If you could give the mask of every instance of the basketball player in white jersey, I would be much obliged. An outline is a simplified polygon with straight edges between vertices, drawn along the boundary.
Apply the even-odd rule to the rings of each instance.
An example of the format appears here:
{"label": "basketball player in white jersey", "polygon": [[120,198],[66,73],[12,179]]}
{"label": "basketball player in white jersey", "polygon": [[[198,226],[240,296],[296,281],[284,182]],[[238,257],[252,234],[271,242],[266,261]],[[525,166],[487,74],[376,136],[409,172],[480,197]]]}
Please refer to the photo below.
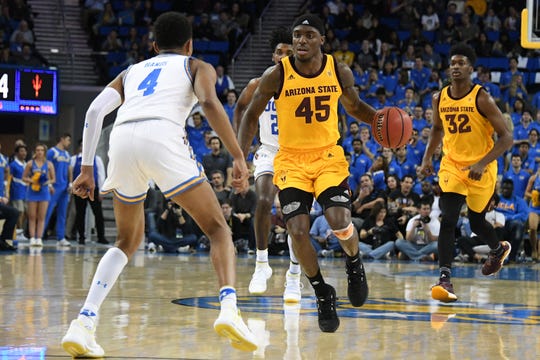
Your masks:
{"label": "basketball player in white jersey", "polygon": [[[259,118],[259,136],[261,145],[255,155],[253,162],[255,166],[254,174],[257,197],[257,205],[254,224],[257,249],[256,267],[249,285],[249,293],[254,294],[263,294],[267,288],[267,280],[272,276],[272,270],[268,262],[268,240],[271,224],[271,211],[277,190],[273,183],[274,170],[273,163],[278,147],[278,122],[274,101],[272,98]],[[300,276],[300,266],[293,252],[290,236],[288,238],[290,261],[289,269],[286,274],[285,290],[283,296],[285,302],[297,302],[301,301]],[[290,31],[283,28],[274,30],[269,41],[272,49],[272,60],[276,64],[284,57],[292,54],[292,36]],[[250,81],[238,99],[234,114],[234,124],[236,129],[246,125],[240,122],[243,113],[249,104],[260,79],[256,78]]]}
{"label": "basketball player in white jersey", "polygon": [[143,204],[150,179],[154,180],[166,198],[172,199],[192,216],[211,242],[211,259],[217,275],[220,288],[221,311],[214,325],[215,331],[229,338],[232,346],[243,351],[254,351],[257,347],[255,338],[241,318],[236,306],[235,275],[235,255],[229,227],[225,221],[216,197],[201,167],[195,160],[186,136],[185,123],[193,106],[199,102],[212,126],[234,158],[233,185],[239,189],[247,186],[248,171],[244,158],[224,109],[215,92],[216,73],[211,65],[190,56],[193,50],[191,25],[185,16],[175,12],[161,14],[154,23],[155,33],[154,49],[158,55],[128,68],[109,84],[92,102],[86,114],[83,142],[81,173],[73,183],[74,195],[93,198],[94,190],[93,160],[104,116],[120,106],[110,138],[108,174],[101,193],[113,192],[114,210],[118,234],[115,246],[107,251],[98,265],[86,299],[77,319],[73,320],[62,342],[63,349],[75,357],[103,357],[105,352],[95,339],[95,330],[100,307],[131,256],[135,253],[144,237],[144,213]]}

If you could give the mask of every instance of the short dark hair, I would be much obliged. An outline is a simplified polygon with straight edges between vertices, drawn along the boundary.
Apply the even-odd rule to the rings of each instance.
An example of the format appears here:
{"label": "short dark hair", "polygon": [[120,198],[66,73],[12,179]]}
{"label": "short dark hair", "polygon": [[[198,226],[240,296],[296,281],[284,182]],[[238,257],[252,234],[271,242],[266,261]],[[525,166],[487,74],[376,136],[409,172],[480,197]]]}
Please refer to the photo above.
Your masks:
{"label": "short dark hair", "polygon": [[282,43],[285,44],[292,44],[292,37],[290,29],[284,27],[280,27],[272,31],[269,42],[270,48],[271,46],[272,51],[274,51],[278,44]]}
{"label": "short dark hair", "polygon": [[162,50],[165,49],[181,48],[188,40],[192,38],[192,26],[187,18],[179,12],[167,12],[159,15],[154,24],[155,37],[157,46]]}
{"label": "short dark hair", "polygon": [[473,48],[464,43],[459,43],[451,47],[450,53],[450,57],[451,57],[455,55],[461,55],[467,57],[467,58],[472,66],[474,66],[476,61],[476,56],[475,52]]}
{"label": "short dark hair", "polygon": [[57,141],[61,141],[63,139],[67,137],[71,138],[71,134],[66,132],[64,133],[57,138]]}
{"label": "short dark hair", "polygon": [[428,196],[425,196],[421,198],[418,204],[418,208],[422,207],[422,205],[430,205],[428,206],[432,207],[432,198]]}

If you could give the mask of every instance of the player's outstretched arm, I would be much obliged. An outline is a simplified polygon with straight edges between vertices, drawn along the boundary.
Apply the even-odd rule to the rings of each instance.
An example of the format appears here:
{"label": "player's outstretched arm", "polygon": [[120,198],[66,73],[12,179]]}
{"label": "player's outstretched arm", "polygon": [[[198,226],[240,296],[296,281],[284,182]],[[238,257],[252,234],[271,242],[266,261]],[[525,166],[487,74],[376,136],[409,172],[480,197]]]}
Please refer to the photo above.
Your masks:
{"label": "player's outstretched arm", "polygon": [[371,126],[375,116],[376,110],[368,104],[361,100],[354,88],[354,77],[350,68],[345,63],[338,63],[337,66],[342,88],[342,93],[340,100],[348,114],[352,116],[359,121],[363,122]]}
{"label": "player's outstretched arm", "polygon": [[281,65],[279,64],[267,69],[262,76],[252,95],[251,100],[240,121],[240,126],[238,134],[238,138],[245,156],[248,155],[250,145],[257,130],[258,118],[265,108],[268,102],[277,91],[280,83],[281,71]]}
{"label": "player's outstretched arm", "polygon": [[86,113],[83,133],[82,146],[82,156],[81,173],[73,182],[72,193],[83,198],[89,197],[93,202],[94,198],[94,190],[95,186],[93,172],[93,167],[95,154],[102,128],[104,117],[113,111],[121,105],[124,99],[123,84],[123,77],[127,71],[123,71],[100,92],[90,105]]}
{"label": "player's outstretched arm", "polygon": [[234,160],[233,165],[233,187],[238,188],[244,187],[243,182],[248,179],[249,174],[245,160],[228,117],[222,105],[217,96],[214,84],[216,83],[216,74],[214,68],[209,64],[196,59],[191,59],[191,67],[194,78],[194,91],[205,114],[211,126],[220,138]]}

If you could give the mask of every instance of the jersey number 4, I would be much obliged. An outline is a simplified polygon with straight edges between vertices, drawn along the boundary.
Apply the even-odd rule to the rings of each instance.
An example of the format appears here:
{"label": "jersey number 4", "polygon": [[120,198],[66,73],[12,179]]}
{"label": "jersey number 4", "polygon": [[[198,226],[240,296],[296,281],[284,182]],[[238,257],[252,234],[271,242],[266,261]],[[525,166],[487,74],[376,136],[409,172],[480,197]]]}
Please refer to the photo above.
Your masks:
{"label": "jersey number 4", "polygon": [[458,114],[460,115],[452,114],[448,114],[445,116],[448,124],[448,131],[450,134],[461,133],[466,133],[471,132],[471,127],[469,123],[469,119],[468,115],[464,114]]}
{"label": "jersey number 4", "polygon": [[157,68],[150,72],[146,78],[140,83],[137,89],[140,90],[144,90],[143,96],[147,96],[152,94],[155,92],[155,88],[157,85],[157,80],[162,69],[161,68]]}
{"label": "jersey number 4", "polygon": [[314,96],[314,106],[312,106],[311,97],[305,97],[301,102],[297,108],[295,112],[295,116],[299,118],[305,118],[305,123],[307,124],[312,123],[312,118],[315,114],[315,119],[320,122],[323,122],[329,119],[330,113],[330,106],[327,102],[330,100],[330,96]]}

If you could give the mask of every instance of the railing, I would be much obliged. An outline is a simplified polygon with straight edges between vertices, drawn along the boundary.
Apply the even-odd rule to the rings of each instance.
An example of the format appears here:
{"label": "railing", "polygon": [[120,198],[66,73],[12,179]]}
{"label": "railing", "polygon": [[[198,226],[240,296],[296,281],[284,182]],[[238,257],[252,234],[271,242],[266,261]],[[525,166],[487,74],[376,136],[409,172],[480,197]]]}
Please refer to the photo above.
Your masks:
{"label": "railing", "polygon": [[65,6],[65,0],[58,0],[57,3],[58,8],[59,20],[64,35],[63,35],[65,42],[65,51],[61,51],[64,49],[58,49],[58,53],[64,56],[69,66],[62,69],[61,76],[65,79],[69,78],[72,82],[75,78],[74,70],[75,54],[73,45],[71,37],[71,33],[70,29],[66,25],[66,15],[64,10]]}
{"label": "railing", "polygon": [[[229,74],[233,79],[235,78],[236,64],[237,59],[244,47],[249,45],[249,53],[246,55],[250,58],[254,57],[253,56],[253,48],[252,44],[253,40],[253,35],[250,31],[238,47],[235,52],[231,58],[231,65],[229,69]],[[266,14],[269,10],[274,4],[278,0],[270,0],[261,13],[257,21],[257,31],[258,43],[262,42],[262,35],[263,19]]]}

